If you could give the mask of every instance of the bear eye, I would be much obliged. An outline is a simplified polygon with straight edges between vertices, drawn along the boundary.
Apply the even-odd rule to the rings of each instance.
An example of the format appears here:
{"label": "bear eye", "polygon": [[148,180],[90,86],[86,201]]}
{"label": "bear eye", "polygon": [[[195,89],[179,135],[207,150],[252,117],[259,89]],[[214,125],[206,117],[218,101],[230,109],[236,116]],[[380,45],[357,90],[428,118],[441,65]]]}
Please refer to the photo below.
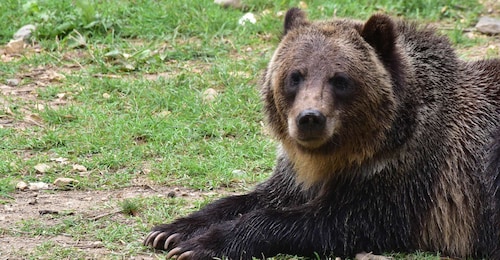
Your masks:
{"label": "bear eye", "polygon": [[290,74],[290,84],[293,85],[300,85],[300,84],[303,80],[303,76],[300,72],[296,71]]}
{"label": "bear eye", "polygon": [[304,80],[304,77],[302,73],[298,71],[294,71],[289,75],[286,89],[286,93],[291,96],[294,96],[296,93],[299,87]]}
{"label": "bear eye", "polygon": [[342,98],[346,98],[352,95],[354,91],[355,87],[354,83],[346,73],[340,72],[341,73],[337,73],[329,80],[329,84],[331,85],[336,96]]}

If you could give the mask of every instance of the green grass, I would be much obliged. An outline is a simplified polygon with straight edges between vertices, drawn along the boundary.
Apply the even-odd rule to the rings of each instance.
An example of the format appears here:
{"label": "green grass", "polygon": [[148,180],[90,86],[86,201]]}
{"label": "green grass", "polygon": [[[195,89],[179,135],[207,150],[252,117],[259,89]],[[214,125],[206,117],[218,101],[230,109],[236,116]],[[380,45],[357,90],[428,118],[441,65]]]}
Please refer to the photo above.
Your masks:
{"label": "green grass", "polygon": [[[279,39],[282,26],[283,10],[299,5],[299,1],[275,1],[253,0],[244,1],[248,10],[257,14],[257,24],[240,26],[237,21],[245,13],[240,10],[220,8],[210,0],[131,1],[35,0],[25,1],[5,0],[0,2],[0,44],[6,44],[18,28],[29,23],[36,24],[38,28],[31,40],[40,46],[40,52],[29,51],[7,62],[0,62],[0,83],[12,78],[21,79],[20,86],[32,86],[33,92],[23,96],[0,94],[0,119],[13,120],[13,126],[0,127],[0,203],[10,203],[17,181],[52,183],[57,177],[70,177],[81,181],[77,188],[84,191],[109,190],[132,186],[135,180],[144,179],[153,184],[204,191],[223,189],[245,190],[268,177],[274,164],[275,144],[265,133],[257,80]],[[66,233],[77,239],[101,241],[105,248],[116,253],[109,259],[147,253],[139,242],[153,223],[166,222],[194,210],[182,199],[139,198],[131,201],[113,200],[114,205],[123,209],[118,222],[106,218],[90,221],[79,215],[58,216],[59,223],[48,226],[46,219],[21,221],[11,230],[1,231],[12,235],[52,237]],[[365,19],[373,12],[382,12],[415,20],[453,25],[453,30],[446,31],[456,45],[467,47],[479,43],[464,36],[462,29],[473,25],[482,7],[474,0],[364,1],[344,1],[307,1],[307,11],[310,19],[326,19],[334,15]],[[35,251],[21,256],[28,258],[84,258],[86,253],[74,247],[65,247],[49,241],[36,246]],[[203,92],[210,88],[215,89],[218,94],[213,101],[203,101]],[[51,169],[43,174],[37,173],[34,166],[40,163],[50,164]],[[88,172],[78,173],[71,167],[76,164],[85,166]],[[26,116],[34,116],[38,124],[26,123]],[[59,163],[53,158],[65,158],[67,163]],[[195,203],[198,207],[215,198]],[[433,259],[426,256],[416,255],[415,259]],[[48,72],[55,71],[64,77],[56,77]],[[45,72],[40,75],[33,74],[38,70]]]}

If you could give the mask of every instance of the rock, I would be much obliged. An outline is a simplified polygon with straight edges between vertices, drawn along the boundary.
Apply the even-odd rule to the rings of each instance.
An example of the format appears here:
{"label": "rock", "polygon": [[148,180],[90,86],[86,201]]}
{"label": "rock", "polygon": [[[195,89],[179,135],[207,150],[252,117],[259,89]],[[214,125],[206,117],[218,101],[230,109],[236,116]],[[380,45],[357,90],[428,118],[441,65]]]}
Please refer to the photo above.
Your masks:
{"label": "rock", "polygon": [[499,34],[500,32],[500,19],[493,18],[484,16],[486,17],[481,17],[475,27],[480,32],[487,34]]}
{"label": "rock", "polygon": [[20,80],[15,78],[11,78],[13,79],[6,79],[6,85],[11,86],[18,86],[20,82]]}
{"label": "rock", "polygon": [[42,182],[35,182],[33,183],[29,183],[29,190],[44,190],[49,189],[49,184]]}
{"label": "rock", "polygon": [[154,114],[158,117],[162,118],[166,118],[171,115],[171,111],[165,110],[161,111],[161,112]]}
{"label": "rock", "polygon": [[62,178],[58,178],[54,181],[54,185],[60,188],[72,188],[76,186],[79,182],[80,181],[71,178],[67,178],[61,177]]}
{"label": "rock", "polygon": [[51,167],[47,164],[43,163],[41,163],[34,166],[34,167],[37,172],[42,174],[47,172]]}
{"label": "rock", "polygon": [[256,19],[254,14],[250,12],[248,13],[247,13],[242,17],[239,19],[238,23],[241,25],[246,25],[249,21],[249,23],[254,24],[256,23]]}
{"label": "rock", "polygon": [[77,164],[76,164],[72,166],[73,170],[80,172],[87,172],[87,168],[85,166]]}
{"label": "rock", "polygon": [[387,257],[380,255],[375,255],[371,253],[363,253],[356,254],[355,259],[358,260],[390,260],[393,258],[391,257]]}
{"label": "rock", "polygon": [[29,24],[20,28],[13,36],[13,40],[20,40],[27,41],[31,38],[32,34],[36,29],[36,26],[31,24]]}
{"label": "rock", "polygon": [[205,102],[210,102],[214,101],[217,96],[218,96],[218,92],[214,89],[213,88],[209,88],[205,90],[202,95],[202,100]]}
{"label": "rock", "polygon": [[104,247],[103,243],[100,241],[96,241],[91,243],[91,248],[100,248]]}
{"label": "rock", "polygon": [[16,184],[16,189],[23,191],[27,189],[29,188],[27,187],[29,187],[27,183],[23,181],[21,181]]}
{"label": "rock", "polygon": [[19,54],[23,52],[24,50],[24,41],[21,39],[17,39],[19,40],[11,40],[5,47],[5,53],[8,54]]}
{"label": "rock", "polygon": [[242,8],[242,5],[241,0],[214,0],[214,3],[217,4],[218,4],[226,8],[229,7],[235,8],[237,9]]}
{"label": "rock", "polygon": [[232,173],[233,176],[236,177],[241,177],[245,175],[246,173],[245,171],[241,170],[236,169],[238,170],[233,170]]}

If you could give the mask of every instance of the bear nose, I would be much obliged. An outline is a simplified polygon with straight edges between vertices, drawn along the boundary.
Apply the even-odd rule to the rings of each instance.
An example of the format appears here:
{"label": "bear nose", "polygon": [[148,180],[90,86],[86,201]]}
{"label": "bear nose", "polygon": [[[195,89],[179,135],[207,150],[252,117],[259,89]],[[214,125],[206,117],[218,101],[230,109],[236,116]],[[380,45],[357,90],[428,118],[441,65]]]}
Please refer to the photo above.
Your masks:
{"label": "bear nose", "polygon": [[300,112],[296,119],[296,122],[298,127],[300,131],[315,131],[320,130],[324,128],[326,123],[326,118],[320,111],[311,109],[307,109]]}

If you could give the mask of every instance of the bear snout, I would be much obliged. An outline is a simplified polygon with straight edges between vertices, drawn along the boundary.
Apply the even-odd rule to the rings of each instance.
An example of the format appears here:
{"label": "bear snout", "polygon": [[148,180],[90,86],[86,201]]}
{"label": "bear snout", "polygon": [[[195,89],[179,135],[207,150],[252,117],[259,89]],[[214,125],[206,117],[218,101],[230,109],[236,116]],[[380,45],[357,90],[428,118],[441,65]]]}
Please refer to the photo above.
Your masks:
{"label": "bear snout", "polygon": [[301,140],[317,139],[323,132],[326,126],[326,119],[325,115],[321,112],[317,110],[311,109],[307,109],[300,112],[296,118],[296,123]]}
{"label": "bear snout", "polygon": [[326,118],[320,111],[316,110],[308,109],[299,113],[299,114],[296,119],[297,126],[299,127],[299,130],[304,131],[313,131],[317,129],[322,129],[325,127],[326,119]]}

